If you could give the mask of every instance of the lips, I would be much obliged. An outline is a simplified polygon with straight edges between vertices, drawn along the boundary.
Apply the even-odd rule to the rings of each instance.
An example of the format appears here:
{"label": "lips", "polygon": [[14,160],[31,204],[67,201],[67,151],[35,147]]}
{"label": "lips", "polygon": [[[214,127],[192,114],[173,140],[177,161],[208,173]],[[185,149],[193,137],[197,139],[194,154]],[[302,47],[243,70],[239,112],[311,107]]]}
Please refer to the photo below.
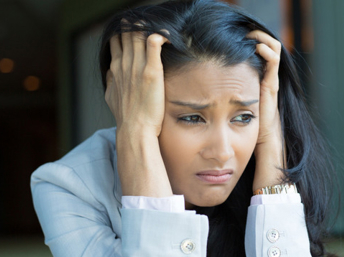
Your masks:
{"label": "lips", "polygon": [[196,175],[199,179],[205,182],[215,184],[219,184],[227,182],[232,177],[233,171],[233,170],[228,169],[226,170],[209,170],[198,172]]}

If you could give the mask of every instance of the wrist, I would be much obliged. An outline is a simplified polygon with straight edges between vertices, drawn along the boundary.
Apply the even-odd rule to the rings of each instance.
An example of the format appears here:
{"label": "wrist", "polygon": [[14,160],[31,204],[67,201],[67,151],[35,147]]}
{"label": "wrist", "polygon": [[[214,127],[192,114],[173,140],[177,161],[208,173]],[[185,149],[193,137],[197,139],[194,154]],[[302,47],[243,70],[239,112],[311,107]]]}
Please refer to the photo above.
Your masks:
{"label": "wrist", "polygon": [[272,138],[269,140],[262,143],[257,144],[254,151],[256,162],[265,162],[266,160],[275,166],[282,167],[286,166],[286,148],[284,140],[280,137],[275,136],[277,137]]}
{"label": "wrist", "polygon": [[117,167],[119,176],[121,181],[122,191],[123,195],[157,197],[167,197],[172,195],[172,191],[160,151],[158,139],[151,131],[143,129],[141,130],[130,129],[126,130],[120,129],[122,130],[116,132],[117,136],[116,142],[117,158]]}
{"label": "wrist", "polygon": [[116,129],[116,142],[123,139],[124,143],[128,138],[135,140],[135,141],[139,140],[144,139],[144,137],[148,138],[152,140],[157,137],[155,130],[151,128],[144,126],[134,126],[126,125],[122,124],[121,126],[117,126]]}
{"label": "wrist", "polygon": [[283,145],[280,138],[279,140],[273,140],[257,145],[254,152],[256,161],[256,166],[253,185],[253,192],[261,188],[280,184],[283,180],[285,176],[281,169],[286,168],[286,154],[285,149],[283,152]]}

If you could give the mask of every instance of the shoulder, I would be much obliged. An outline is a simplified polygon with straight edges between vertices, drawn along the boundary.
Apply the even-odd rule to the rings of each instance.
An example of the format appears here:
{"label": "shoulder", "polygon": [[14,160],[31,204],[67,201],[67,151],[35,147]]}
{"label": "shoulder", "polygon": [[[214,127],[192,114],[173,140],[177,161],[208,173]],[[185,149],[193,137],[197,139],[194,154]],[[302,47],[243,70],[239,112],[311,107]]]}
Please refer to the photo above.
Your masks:
{"label": "shoulder", "polygon": [[88,165],[92,166],[92,163],[106,159],[112,161],[115,153],[116,143],[116,128],[109,128],[96,131],[92,136],[77,146],[59,160],[55,162],[61,164],[77,169],[81,165]]}
{"label": "shoulder", "polygon": [[32,174],[31,181],[31,185],[34,197],[35,187],[39,184],[48,183],[64,189],[73,194],[88,201],[93,199],[98,202],[110,201],[109,197],[114,196],[117,203],[120,203],[121,195],[121,190],[116,168],[117,159],[116,150],[116,128],[103,129],[96,132],[89,138],[76,147],[59,160],[42,165]]}

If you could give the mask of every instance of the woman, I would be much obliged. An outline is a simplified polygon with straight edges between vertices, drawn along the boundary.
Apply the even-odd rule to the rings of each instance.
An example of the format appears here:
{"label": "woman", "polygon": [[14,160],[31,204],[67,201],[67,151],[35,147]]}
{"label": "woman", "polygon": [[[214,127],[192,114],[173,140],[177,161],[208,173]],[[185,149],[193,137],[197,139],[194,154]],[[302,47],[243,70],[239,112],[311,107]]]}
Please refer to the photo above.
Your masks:
{"label": "woman", "polygon": [[32,190],[35,207],[46,238],[46,242],[55,256],[183,256],[187,254],[195,256],[324,256],[325,252],[321,239],[322,225],[328,200],[326,185],[329,170],[326,159],[324,145],[306,109],[301,88],[292,59],[271,32],[253,18],[224,3],[204,0],[176,1],[125,11],[113,17],[105,29],[100,54],[100,64],[106,100],[117,121],[117,128],[99,131],[60,160],[40,166],[32,176]]}

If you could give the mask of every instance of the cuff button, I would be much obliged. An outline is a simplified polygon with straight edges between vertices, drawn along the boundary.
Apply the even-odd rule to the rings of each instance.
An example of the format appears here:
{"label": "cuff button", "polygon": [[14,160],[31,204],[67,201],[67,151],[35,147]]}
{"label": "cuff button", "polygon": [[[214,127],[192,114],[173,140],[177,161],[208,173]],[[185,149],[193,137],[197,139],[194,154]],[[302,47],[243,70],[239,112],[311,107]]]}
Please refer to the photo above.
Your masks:
{"label": "cuff button", "polygon": [[274,243],[279,240],[280,235],[279,231],[275,229],[270,229],[267,233],[267,238],[269,242]]}
{"label": "cuff button", "polygon": [[280,257],[281,255],[281,250],[277,247],[271,247],[270,249],[269,247],[268,253],[268,257]]}
{"label": "cuff button", "polygon": [[196,247],[195,243],[191,240],[189,239],[185,239],[181,244],[181,249],[184,254],[190,254],[194,251]]}

